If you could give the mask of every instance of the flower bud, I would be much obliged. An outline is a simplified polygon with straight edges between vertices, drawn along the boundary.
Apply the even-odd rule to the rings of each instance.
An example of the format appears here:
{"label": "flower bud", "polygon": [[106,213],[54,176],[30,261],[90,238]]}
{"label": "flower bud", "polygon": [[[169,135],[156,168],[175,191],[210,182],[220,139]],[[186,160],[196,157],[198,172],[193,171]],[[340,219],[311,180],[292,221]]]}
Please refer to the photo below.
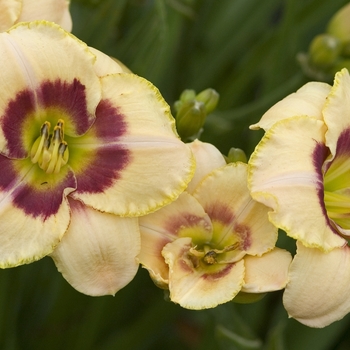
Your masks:
{"label": "flower bud", "polygon": [[176,124],[177,130],[182,139],[186,139],[199,133],[204,124],[206,116],[207,115],[204,103],[195,100],[191,100],[183,103],[182,104],[176,115]]}
{"label": "flower bud", "polygon": [[228,156],[224,158],[226,158],[226,163],[231,163],[239,161],[245,163],[247,163],[247,157],[245,153],[242,149],[236,148],[231,148],[228,153]]}
{"label": "flower bud", "polygon": [[348,3],[348,4],[342,7],[331,19],[328,24],[327,31],[327,33],[335,37],[340,40],[343,44],[345,43],[349,43],[350,41],[350,3]]}
{"label": "flower bud", "polygon": [[196,94],[195,90],[190,89],[186,89],[181,93],[180,98],[180,100],[183,102],[187,102],[195,99],[196,98]]}
{"label": "flower bud", "polygon": [[191,137],[197,137],[205,122],[206,116],[216,108],[219,98],[219,94],[213,89],[209,88],[197,94],[194,90],[188,89],[184,90],[180,96],[180,99],[174,103],[174,108],[176,115],[176,124],[177,130],[182,139],[185,140]]}
{"label": "flower bud", "polygon": [[312,65],[322,68],[326,68],[332,66],[336,61],[340,55],[342,50],[342,44],[340,40],[335,37],[328,34],[322,34],[315,37],[311,43],[309,51],[309,58]]}
{"label": "flower bud", "polygon": [[219,95],[216,90],[209,88],[205,90],[196,95],[196,100],[204,103],[207,114],[211,113],[216,107],[218,103],[219,99]]}

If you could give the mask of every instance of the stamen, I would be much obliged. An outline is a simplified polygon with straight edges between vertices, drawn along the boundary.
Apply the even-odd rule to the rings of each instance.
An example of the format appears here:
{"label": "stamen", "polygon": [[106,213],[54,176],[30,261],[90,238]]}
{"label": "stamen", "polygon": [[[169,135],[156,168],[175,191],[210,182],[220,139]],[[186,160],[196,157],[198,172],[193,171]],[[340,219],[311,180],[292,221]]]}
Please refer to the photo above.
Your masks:
{"label": "stamen", "polygon": [[40,135],[41,135],[34,143],[31,150],[31,158],[33,163],[39,162],[38,161],[45,143],[49,137],[50,126],[50,122],[45,122],[42,126],[40,131]]}
{"label": "stamen", "polygon": [[206,254],[202,251],[200,251],[196,250],[197,246],[190,248],[189,253],[190,254],[193,256],[197,257],[198,258],[203,258],[205,255]]}
{"label": "stamen", "polygon": [[59,146],[58,153],[58,157],[57,162],[56,164],[53,172],[56,173],[57,173],[60,171],[61,167],[62,166],[66,164],[66,162],[63,158],[63,156],[68,146],[66,142],[62,142]]}
{"label": "stamen", "polygon": [[205,245],[201,250],[197,250],[197,246],[190,248],[189,253],[194,259],[202,259],[205,264],[211,265],[215,264],[218,262],[216,258],[220,254],[221,254],[238,249],[240,247],[240,243],[239,242],[235,242],[235,243],[222,249],[214,249],[209,246],[210,245]]}
{"label": "stamen", "polygon": [[344,229],[350,229],[350,161],[348,158],[340,156],[334,160],[324,176],[324,202],[328,217],[334,221],[338,225]]}
{"label": "stamen", "polygon": [[325,174],[324,179],[324,184],[325,190],[330,191],[336,191],[345,188],[350,187],[350,159],[343,157],[339,157],[334,160],[328,170]]}
{"label": "stamen", "polygon": [[46,122],[42,125],[40,133],[41,135],[34,143],[31,150],[31,159],[34,164],[38,163],[39,167],[49,174],[53,173],[57,173],[60,171],[61,167],[67,164],[69,156],[68,148],[68,144],[64,140],[64,121],[60,119],[54,129],[52,134],[49,133],[50,129],[50,123]]}

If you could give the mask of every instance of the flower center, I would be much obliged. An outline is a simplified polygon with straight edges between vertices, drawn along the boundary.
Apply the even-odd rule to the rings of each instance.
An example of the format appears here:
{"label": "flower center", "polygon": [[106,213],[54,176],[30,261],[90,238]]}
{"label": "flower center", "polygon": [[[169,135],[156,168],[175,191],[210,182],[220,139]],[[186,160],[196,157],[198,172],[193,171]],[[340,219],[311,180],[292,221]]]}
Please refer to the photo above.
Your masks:
{"label": "flower center", "polygon": [[198,261],[202,261],[204,264],[209,265],[213,265],[219,263],[227,263],[227,261],[223,261],[221,258],[224,256],[220,255],[238,249],[240,245],[238,241],[236,243],[224,248],[225,249],[214,249],[207,245],[204,245],[201,249],[196,246],[191,248],[189,251],[190,256],[192,257],[192,261],[194,265],[194,266],[198,265]]}
{"label": "flower center", "polygon": [[42,170],[49,174],[55,173],[55,174],[59,173],[60,169],[68,162],[69,156],[68,145],[66,141],[64,141],[64,121],[61,119],[59,119],[51,134],[50,132],[51,124],[47,121],[42,125],[40,131],[40,135],[35,141],[32,146],[31,151],[31,160],[33,164],[37,163]]}
{"label": "flower center", "polygon": [[328,216],[336,223],[344,229],[350,229],[350,158],[343,156],[335,158],[324,176],[324,200]]}

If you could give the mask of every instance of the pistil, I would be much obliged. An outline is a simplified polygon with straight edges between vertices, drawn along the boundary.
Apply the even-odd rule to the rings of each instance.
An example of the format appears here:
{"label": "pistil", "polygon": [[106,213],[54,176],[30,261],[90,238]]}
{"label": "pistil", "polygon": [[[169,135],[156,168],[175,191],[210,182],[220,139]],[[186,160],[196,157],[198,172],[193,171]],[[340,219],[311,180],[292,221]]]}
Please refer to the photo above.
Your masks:
{"label": "pistil", "polygon": [[66,141],[64,141],[64,121],[60,119],[54,129],[52,134],[50,134],[50,123],[46,121],[42,126],[40,132],[40,136],[36,140],[33,145],[31,151],[31,160],[34,164],[38,163],[39,167],[49,174],[55,173],[59,173],[60,170],[68,161],[69,156],[68,145]]}

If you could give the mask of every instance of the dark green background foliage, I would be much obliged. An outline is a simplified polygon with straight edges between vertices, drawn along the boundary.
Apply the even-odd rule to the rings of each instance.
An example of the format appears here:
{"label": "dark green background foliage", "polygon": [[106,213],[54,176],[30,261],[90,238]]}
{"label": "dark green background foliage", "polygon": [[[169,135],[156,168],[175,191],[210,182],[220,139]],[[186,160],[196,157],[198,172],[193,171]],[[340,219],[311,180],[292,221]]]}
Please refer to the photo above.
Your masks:
{"label": "dark green background foliage", "polygon": [[[232,147],[240,147],[250,154],[261,136],[260,132],[249,131],[248,126],[259,119],[264,112],[277,101],[297,89],[307,81],[296,60],[296,54],[307,49],[312,38],[325,30],[326,23],[335,12],[348,1],[342,0],[72,0],[71,9],[74,27],[73,33],[90,45],[120,59],[135,73],[147,78],[157,86],[170,106],[184,89],[192,88],[198,92],[208,87],[216,89],[221,97],[218,108],[207,120],[202,139],[211,142],[225,153]],[[130,350],[167,350],[190,349],[203,350],[224,349],[346,350],[350,348],[349,324],[350,316],[323,329],[310,329],[287,317],[282,305],[282,292],[274,292],[255,304],[244,305],[229,303],[212,310],[190,311],[166,301],[162,291],[154,286],[145,270],[140,269],[135,280],[113,297],[88,297],[77,292],[59,274],[49,257],[31,265],[0,271],[0,349],[9,349]],[[294,243],[282,234],[278,244],[293,250]]]}

